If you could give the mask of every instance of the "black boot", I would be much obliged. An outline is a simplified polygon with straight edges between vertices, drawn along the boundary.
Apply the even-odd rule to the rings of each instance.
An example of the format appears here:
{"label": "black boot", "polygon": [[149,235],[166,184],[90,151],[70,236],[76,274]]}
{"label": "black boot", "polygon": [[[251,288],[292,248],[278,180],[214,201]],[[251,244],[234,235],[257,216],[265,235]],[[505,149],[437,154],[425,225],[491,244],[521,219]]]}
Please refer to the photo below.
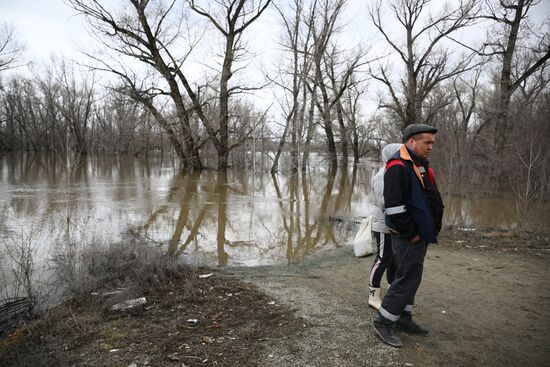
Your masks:
{"label": "black boot", "polygon": [[399,337],[395,333],[395,323],[385,318],[379,314],[377,319],[373,321],[374,328],[376,332],[380,337],[382,341],[394,347],[399,348],[403,346],[402,342]]}
{"label": "black boot", "polygon": [[429,330],[419,325],[412,319],[412,315],[407,312],[403,312],[400,316],[396,323],[396,328],[401,331],[411,334],[423,336],[429,336]]}

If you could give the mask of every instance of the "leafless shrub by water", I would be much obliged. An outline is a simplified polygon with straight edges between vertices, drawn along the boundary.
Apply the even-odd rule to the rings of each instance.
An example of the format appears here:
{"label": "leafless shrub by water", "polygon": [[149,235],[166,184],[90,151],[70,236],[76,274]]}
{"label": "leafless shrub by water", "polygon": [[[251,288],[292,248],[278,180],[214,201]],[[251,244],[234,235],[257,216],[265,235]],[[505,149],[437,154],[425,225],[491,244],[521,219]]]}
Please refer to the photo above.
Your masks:
{"label": "leafless shrub by water", "polygon": [[6,330],[17,326],[29,316],[34,317],[49,308],[69,299],[80,301],[90,301],[94,292],[103,293],[118,289],[128,289],[141,294],[163,290],[174,282],[180,283],[186,293],[192,293],[194,288],[195,270],[179,261],[176,257],[169,255],[165,248],[158,244],[152,245],[145,240],[136,236],[130,236],[124,241],[109,245],[95,242],[79,248],[75,243],[63,244],[55,254],[42,265],[37,255],[37,239],[36,230],[31,228],[16,235],[12,233],[0,238],[0,326]]}
{"label": "leafless shrub by water", "polygon": [[[65,299],[61,307],[52,307],[45,313],[43,318],[30,322],[6,324],[0,331],[0,361],[9,361],[10,365],[17,366],[41,365],[46,366],[66,365],[66,360],[50,348],[58,344],[55,338],[71,340],[76,344],[89,342],[94,336],[106,310],[115,302],[139,296],[158,297],[176,288],[186,297],[193,297],[198,277],[194,268],[183,264],[175,257],[168,254],[164,246],[150,243],[138,236],[129,236],[126,240],[109,245],[95,243],[79,248],[74,244],[69,244],[55,254],[49,261],[50,269],[55,273],[53,284],[48,284],[48,292],[43,293],[51,298],[59,296],[61,291],[63,299],[45,299],[48,305],[58,304]],[[16,270],[21,284],[17,286],[33,295],[36,287],[35,260],[31,239],[20,243],[11,254],[15,262],[21,269]],[[5,276],[6,272],[3,266],[1,276]],[[43,330],[53,330],[49,333],[44,334]],[[66,350],[72,347],[65,345]]]}
{"label": "leafless shrub by water", "polygon": [[58,285],[65,290],[71,296],[82,296],[86,297],[96,290],[110,290],[118,288],[133,288],[140,291],[162,289],[174,281],[180,281],[187,291],[192,292],[195,269],[181,263],[178,259],[168,254],[162,246],[152,245],[142,238],[132,237],[127,240],[106,246],[101,244],[88,245],[87,247],[77,251],[69,245],[55,255],[52,260],[53,267],[56,273]]}
{"label": "leafless shrub by water", "polygon": [[545,175],[544,169],[550,157],[548,153],[544,153],[541,145],[535,144],[535,139],[533,138],[525,145],[525,149],[517,152],[518,158],[521,163],[518,169],[518,174],[512,180],[512,187],[516,196],[516,212],[520,229],[527,230],[536,230],[534,223],[536,218],[540,213],[545,199],[547,199],[545,193],[548,192],[549,183],[544,179]]}
{"label": "leafless shrub by water", "polygon": [[35,259],[36,247],[35,232],[32,227],[28,230],[22,230],[18,233],[10,232],[0,238],[0,278],[2,286],[0,290],[0,301],[2,305],[2,314],[0,314],[0,320],[6,320],[15,317],[27,316],[41,299],[36,282],[36,268]]}

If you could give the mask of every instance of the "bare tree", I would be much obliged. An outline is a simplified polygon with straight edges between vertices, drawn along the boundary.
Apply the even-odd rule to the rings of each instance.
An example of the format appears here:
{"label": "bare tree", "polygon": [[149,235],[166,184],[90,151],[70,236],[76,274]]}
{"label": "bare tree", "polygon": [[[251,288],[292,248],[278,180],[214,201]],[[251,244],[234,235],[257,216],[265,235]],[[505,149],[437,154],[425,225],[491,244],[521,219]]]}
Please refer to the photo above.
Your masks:
{"label": "bare tree", "polygon": [[367,134],[362,134],[361,128],[360,109],[360,98],[366,93],[366,88],[358,83],[353,83],[350,88],[347,89],[342,100],[342,113],[345,115],[349,125],[350,141],[354,159],[354,165],[358,164],[361,157],[363,157],[368,151],[362,143],[368,141],[372,138],[370,126],[366,130]]}
{"label": "bare tree", "polygon": [[[96,77],[92,71],[82,72],[69,63],[53,60],[51,65],[30,78],[16,75],[7,80],[0,95],[0,150],[51,151],[64,159],[69,155],[80,155],[92,152],[105,154],[120,153],[147,154],[151,148],[162,148],[161,138],[162,132],[145,106],[116,91],[99,89]],[[176,120],[167,112],[166,118]]]}
{"label": "bare tree", "polygon": [[[331,111],[335,104],[339,98],[330,98],[329,93],[329,83],[324,81],[325,75],[325,60],[330,44],[331,40],[337,32],[339,19],[347,0],[328,1],[330,0],[319,0],[312,4],[312,10],[308,26],[312,29],[313,45],[312,56],[314,68],[314,74],[312,82],[308,83],[308,88],[316,105],[319,110],[323,123],[323,127],[325,131],[329,158],[332,166],[337,166],[337,154],[333,128]],[[320,92],[320,97],[316,94],[317,88]]]}
{"label": "bare tree", "polygon": [[255,21],[260,17],[270,4],[271,0],[248,1],[244,0],[226,0],[216,1],[214,6],[206,0],[206,6],[199,5],[199,1],[188,0],[189,5],[198,14],[208,19],[211,24],[221,33],[225,41],[222,65],[219,82],[219,139],[215,140],[215,145],[218,152],[218,169],[225,169],[228,165],[229,147],[229,100],[231,95],[243,90],[242,86],[229,87],[229,82],[235,72],[233,68],[234,63],[245,50],[242,41],[243,32]]}
{"label": "bare tree", "polygon": [[445,40],[458,30],[474,24],[479,10],[478,1],[474,0],[461,0],[458,6],[452,10],[446,4],[438,15],[431,14],[429,7],[431,0],[391,0],[388,6],[391,13],[400,28],[404,30],[404,38],[400,41],[391,36],[395,33],[395,27],[390,28],[382,22],[382,15],[385,11],[380,0],[369,10],[371,20],[389,46],[398,56],[405,69],[404,76],[398,80],[392,78],[388,65],[379,64],[378,70],[371,70],[372,76],[385,85],[389,93],[389,100],[382,100],[380,106],[392,110],[398,117],[402,125],[401,129],[415,122],[423,121],[428,123],[432,121],[435,114],[443,105],[437,105],[426,108],[425,101],[433,90],[442,82],[474,67],[472,62],[475,52],[451,64],[451,50],[443,45]]}
{"label": "bare tree", "polygon": [[16,61],[23,55],[24,49],[23,45],[19,41],[14,27],[6,23],[2,23],[0,26],[0,72],[20,66]]}
{"label": "bare tree", "polygon": [[489,36],[480,53],[486,56],[497,56],[500,64],[499,83],[494,109],[491,120],[494,124],[496,133],[494,144],[500,155],[507,143],[507,136],[510,125],[509,112],[512,95],[532,75],[550,60],[550,34],[546,28],[530,24],[528,15],[533,8],[542,2],[535,0],[511,0],[491,1],[486,0],[486,11],[482,17],[494,22],[500,28]]}
{"label": "bare tree", "polygon": [[0,124],[4,131],[2,137],[4,149],[9,150],[17,150],[36,151],[40,150],[41,144],[41,137],[39,131],[40,122],[38,116],[39,98],[37,89],[31,80],[26,79],[19,77],[14,77],[6,83],[5,91],[1,95],[2,124]]}
{"label": "bare tree", "polygon": [[[350,94],[358,90],[354,87],[363,82],[359,77],[359,69],[365,62],[363,61],[365,54],[362,50],[356,51],[353,55],[348,55],[338,50],[337,46],[333,46],[328,54],[328,51],[325,56],[325,65],[331,96],[330,107],[335,109],[338,124],[340,133],[340,139],[342,154],[342,165],[347,167],[349,150],[351,143],[351,134],[356,126],[350,122],[356,117],[345,113],[343,102],[344,93],[347,93],[348,98],[356,98]],[[323,91],[325,83],[321,83],[320,89]],[[345,118],[350,116],[350,120]]]}
{"label": "bare tree", "polygon": [[64,138],[62,133],[60,123],[63,120],[61,114],[58,108],[60,95],[61,91],[61,87],[58,82],[58,79],[54,72],[53,68],[48,68],[37,80],[37,89],[40,91],[41,97],[39,112],[42,125],[45,129],[42,135],[47,141],[46,148],[51,151],[60,151],[63,144]]}
{"label": "bare tree", "polygon": [[144,153],[146,157],[151,149],[158,149],[163,151],[163,147],[160,141],[160,131],[157,129],[152,117],[147,108],[140,103],[116,91],[107,91],[102,99],[102,103],[94,108],[95,114],[95,129],[92,142],[94,152],[109,153],[118,153],[122,154],[131,153],[135,155]]}
{"label": "bare tree", "polygon": [[[526,84],[518,87],[518,92],[513,95],[508,112],[508,119],[517,123],[510,124],[510,130],[507,134],[509,143],[504,152],[505,161],[500,164],[505,166],[507,176],[515,193],[516,203],[516,212],[520,229],[533,230],[539,230],[542,205],[550,199],[550,148],[548,144],[550,137],[550,91],[547,85],[548,71],[543,65],[538,73],[533,73]],[[546,88],[539,89],[546,84]]]}
{"label": "bare tree", "polygon": [[287,10],[276,6],[283,24],[284,32],[283,40],[279,43],[285,56],[288,53],[289,57],[277,64],[276,76],[272,77],[267,75],[268,79],[282,91],[282,95],[278,100],[283,112],[285,123],[284,128],[271,169],[272,174],[278,170],[279,160],[290,131],[292,145],[291,149],[292,163],[296,168],[299,164],[298,159],[298,145],[304,129],[305,113],[308,97],[308,93],[305,84],[305,80],[311,68],[311,62],[308,56],[310,48],[311,34],[311,28],[304,29],[303,25],[304,9],[305,5],[303,0],[294,0]]}
{"label": "bare tree", "polygon": [[447,105],[438,111],[436,117],[441,133],[438,139],[445,148],[434,160],[441,169],[442,173],[442,182],[449,184],[447,192],[451,195],[451,190],[459,187],[457,181],[470,179],[474,177],[472,173],[472,158],[478,151],[476,147],[481,133],[486,127],[486,121],[480,113],[479,96],[483,90],[480,84],[480,78],[484,69],[479,68],[470,76],[462,75],[442,84],[433,94],[433,99],[447,98],[448,91],[452,91],[452,97]]}
{"label": "bare tree", "polygon": [[316,128],[319,124],[314,121],[320,115],[320,125],[323,130],[331,165],[337,166],[337,145],[338,137],[343,153],[343,162],[347,164],[350,141],[350,130],[342,100],[345,92],[358,82],[358,69],[364,62],[364,54],[362,50],[349,52],[336,45],[342,14],[346,1],[342,0],[335,2],[324,0],[313,0],[309,2],[297,0],[287,10],[277,7],[283,23],[284,38],[281,43],[284,53],[282,61],[279,65],[276,77],[268,77],[282,92],[279,102],[284,111],[285,123],[283,132],[272,170],[276,172],[280,155],[289,134],[291,142],[291,155],[293,167],[299,167],[298,157],[300,148],[302,149],[302,169],[307,166],[310,147]]}
{"label": "bare tree", "polygon": [[11,138],[19,144],[19,148],[24,147],[29,150],[46,150],[57,151],[64,156],[69,153],[64,151],[68,144],[70,151],[86,155],[90,130],[93,124],[93,108],[95,101],[95,83],[93,73],[83,73],[77,76],[74,69],[71,65],[64,62],[57,64],[54,59],[53,65],[40,73],[40,75],[31,79],[18,76],[13,77],[8,83],[2,105],[5,113],[7,126],[16,125],[18,130],[9,132]]}
{"label": "bare tree", "polygon": [[532,129],[526,133],[526,139],[517,148],[517,154],[520,164],[516,165],[519,174],[514,174],[511,178],[512,188],[516,195],[516,211],[520,228],[526,230],[536,228],[533,223],[540,214],[541,208],[549,189],[550,185],[543,175],[545,166],[547,166],[550,159],[550,150],[546,149],[539,141],[539,132]]}
{"label": "bare tree", "polygon": [[83,155],[87,154],[88,146],[87,140],[89,131],[92,122],[95,86],[95,82],[93,73],[86,74],[84,82],[78,83],[73,68],[69,67],[64,61],[59,66],[58,74],[60,89],[60,98],[58,99],[57,108],[61,114],[64,123],[67,138],[66,145],[69,146],[69,137],[72,136],[70,140],[73,145],[72,150]]}
{"label": "bare tree", "polygon": [[[103,44],[119,55],[140,61],[148,68],[155,71],[167,85],[167,91],[154,85],[139,81],[136,74],[132,72],[119,60],[106,61],[96,56],[88,54],[101,65],[98,69],[116,73],[125,82],[128,94],[146,106],[165,130],[171,142],[186,166],[202,168],[198,148],[199,143],[190,125],[191,112],[197,113],[212,139],[216,141],[215,129],[206,121],[198,94],[192,87],[185,73],[183,65],[196,44],[197,40],[192,37],[185,39],[188,43],[181,45],[177,41],[182,38],[180,31],[184,20],[183,16],[174,16],[175,0],[166,5],[160,2],[150,2],[146,0],[128,0],[131,6],[123,13],[108,10],[99,0],[67,0],[68,4],[86,17],[90,24],[96,30]],[[153,102],[159,96],[169,97],[176,109],[181,136],[177,136],[174,130],[162,117],[161,112]],[[181,90],[186,92],[193,106],[187,105]],[[175,53],[183,49],[183,54],[178,57]]]}

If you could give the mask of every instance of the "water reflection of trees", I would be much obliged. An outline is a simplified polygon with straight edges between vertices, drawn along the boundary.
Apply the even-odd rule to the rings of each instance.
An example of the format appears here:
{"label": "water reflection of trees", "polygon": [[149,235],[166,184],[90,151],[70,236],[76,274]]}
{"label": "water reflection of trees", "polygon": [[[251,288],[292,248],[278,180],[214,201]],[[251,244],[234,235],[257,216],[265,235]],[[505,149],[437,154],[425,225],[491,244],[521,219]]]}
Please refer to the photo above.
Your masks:
{"label": "water reflection of trees", "polygon": [[[284,229],[286,233],[287,259],[289,263],[300,260],[316,250],[329,244],[337,246],[343,245],[335,235],[334,224],[338,214],[343,208],[347,214],[351,206],[352,193],[356,180],[356,169],[353,170],[351,181],[346,169],[340,170],[340,178],[335,195],[333,195],[334,187],[338,173],[336,168],[331,168],[324,177],[325,181],[323,186],[320,177],[311,177],[304,171],[293,171],[290,176],[288,188],[289,197],[288,208],[284,208],[285,203],[276,176],[272,176],[273,183],[277,191],[278,201],[283,218]],[[322,192],[313,192],[314,199],[310,201],[312,191],[322,187]],[[312,207],[318,207],[316,214],[312,216]],[[316,205],[320,197],[320,205]]]}
{"label": "water reflection of trees", "polygon": [[[70,229],[76,241],[90,243],[100,239],[110,240],[120,233],[109,231],[119,229],[122,233],[133,216],[132,210],[128,210],[128,205],[143,204],[145,210],[149,211],[151,201],[150,174],[159,175],[163,168],[156,159],[143,160],[132,157],[121,157],[109,156],[101,157],[81,156],[73,162],[69,172],[70,180],[67,180],[67,168],[59,154],[34,152],[15,152],[0,156],[0,181],[7,190],[0,201],[0,210],[9,214],[9,225],[17,229],[21,226],[40,228],[40,237],[45,240],[44,247],[52,247],[57,245],[65,229]],[[102,223],[110,223],[111,228],[102,228]],[[117,227],[118,222],[122,222],[123,227]]]}
{"label": "water reflection of trees", "polygon": [[[0,157],[0,182],[6,190],[0,204],[5,231],[23,224],[32,224],[43,231],[40,235],[47,247],[56,245],[55,238],[62,235],[67,205],[72,217],[75,241],[91,243],[95,238],[108,241],[124,232],[128,226],[138,226],[144,235],[165,245],[168,252],[201,264],[236,265],[255,265],[276,263],[281,261],[296,262],[321,249],[341,246],[353,233],[353,219],[369,213],[370,167],[325,170],[319,166],[305,172],[298,170],[276,175],[233,169],[224,171],[174,171],[173,165],[124,157],[87,158],[75,167],[70,188],[63,178],[63,167],[53,155],[26,154],[15,157],[6,156]],[[446,198],[445,224],[481,227],[513,227],[516,222],[512,198],[472,197]],[[549,215],[544,215],[538,220],[547,227]]]}
{"label": "water reflection of trees", "polygon": [[503,229],[516,227],[517,223],[513,204],[514,199],[510,197],[492,197],[476,196],[464,197],[452,196],[446,198],[445,203],[446,207],[444,217],[445,224],[458,226],[482,228],[498,227]]}
{"label": "water reflection of trees", "polygon": [[23,154],[16,157],[3,156],[0,160],[0,172],[2,180],[10,188],[2,203],[2,211],[22,222],[34,222],[48,234],[52,242],[49,246],[56,246],[55,239],[61,235],[66,213],[70,213],[76,241],[91,241],[115,237],[137,221],[143,234],[152,239],[166,244],[168,252],[176,256],[200,256],[203,263],[215,262],[221,266],[231,263],[261,264],[278,262],[285,258],[291,263],[324,246],[340,246],[343,239],[335,232],[333,218],[338,215],[345,215],[351,210],[351,199],[356,200],[364,195],[354,190],[357,174],[348,170],[304,173],[296,171],[276,176],[236,169],[225,172],[207,171],[182,171],[174,175],[173,167],[154,160],[142,160],[129,157],[83,157],[73,168],[69,188],[63,177],[65,168],[54,154]]}
{"label": "water reflection of trees", "polygon": [[[163,204],[151,213],[143,227],[146,233],[166,217],[172,221],[168,252],[176,256],[197,251],[215,256],[218,266],[226,266],[232,256],[234,261],[278,261],[285,256],[289,263],[302,259],[319,248],[329,245],[334,246],[342,245],[340,237],[335,235],[334,220],[338,213],[349,213],[357,175],[355,169],[351,174],[346,170],[331,169],[325,175],[311,174],[295,170],[287,175],[271,175],[268,181],[265,174],[251,174],[245,170],[216,171],[183,171],[173,178]],[[198,249],[190,249],[189,245],[198,241]],[[249,255],[260,259],[248,259]]]}

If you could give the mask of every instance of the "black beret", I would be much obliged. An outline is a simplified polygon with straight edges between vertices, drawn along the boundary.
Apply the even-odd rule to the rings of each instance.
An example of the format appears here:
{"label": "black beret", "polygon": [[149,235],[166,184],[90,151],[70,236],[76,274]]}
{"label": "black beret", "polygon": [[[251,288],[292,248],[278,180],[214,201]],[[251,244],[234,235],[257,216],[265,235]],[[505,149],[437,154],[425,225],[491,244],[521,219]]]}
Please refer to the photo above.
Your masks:
{"label": "black beret", "polygon": [[435,134],[438,130],[434,127],[429,125],[423,124],[412,124],[408,126],[407,126],[403,132],[403,141],[405,142],[411,137],[417,134],[424,133],[430,133]]}

